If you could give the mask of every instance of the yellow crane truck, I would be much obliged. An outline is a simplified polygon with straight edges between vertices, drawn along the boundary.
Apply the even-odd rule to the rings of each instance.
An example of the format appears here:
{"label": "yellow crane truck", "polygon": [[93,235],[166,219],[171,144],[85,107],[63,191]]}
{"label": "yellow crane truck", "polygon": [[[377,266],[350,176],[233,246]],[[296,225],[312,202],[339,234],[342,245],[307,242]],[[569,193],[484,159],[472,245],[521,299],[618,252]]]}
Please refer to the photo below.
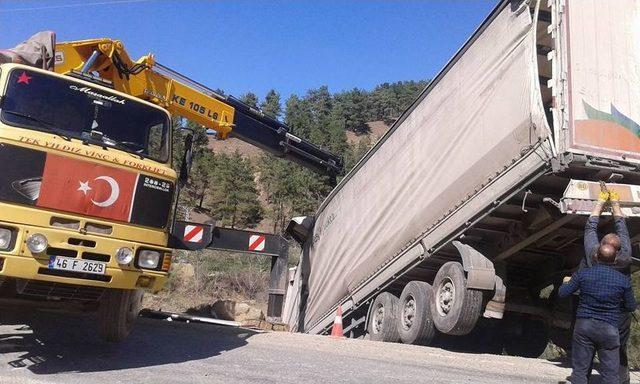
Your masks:
{"label": "yellow crane truck", "polygon": [[[191,133],[185,136],[185,150],[179,176],[172,167],[172,137],[171,114],[186,118],[214,131],[221,140],[233,136],[334,178],[342,169],[342,159],[292,134],[289,127],[232,97],[221,95],[155,62],[152,54],[133,62],[119,40],[99,39],[56,43],[53,32],[40,32],[14,49],[0,51],[0,254],[0,285],[18,297],[91,303],[88,307],[97,308],[99,332],[107,341],[119,341],[126,338],[139,311],[144,290],[156,292],[163,288],[171,264],[173,248],[196,249],[211,247],[216,237],[212,226],[176,221],[175,209],[180,187],[186,182],[191,159]],[[247,251],[266,252],[279,245],[268,244],[274,239],[247,232],[236,243],[248,240]],[[235,248],[218,235],[218,248]],[[281,282],[286,263],[277,277]]]}

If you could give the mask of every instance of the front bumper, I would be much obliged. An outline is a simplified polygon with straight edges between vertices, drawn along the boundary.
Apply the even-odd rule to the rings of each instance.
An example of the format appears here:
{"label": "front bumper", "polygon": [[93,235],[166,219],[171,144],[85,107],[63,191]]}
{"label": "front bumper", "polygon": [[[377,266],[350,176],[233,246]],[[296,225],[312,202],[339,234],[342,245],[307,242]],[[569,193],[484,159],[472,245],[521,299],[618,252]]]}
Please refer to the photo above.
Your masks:
{"label": "front bumper", "polygon": [[[0,221],[0,226],[11,228],[15,231],[15,241],[11,250],[5,251],[0,251],[0,275],[14,278],[93,287],[128,289],[143,289],[154,292],[161,290],[167,280],[167,272],[146,270],[135,268],[132,261],[129,265],[122,266],[117,263],[115,259],[116,250],[121,247],[130,247],[136,252],[138,248],[150,248],[147,244],[138,243],[94,235],[89,235],[70,230],[29,226]],[[107,266],[105,275],[99,275],[84,273],[48,269],[50,256],[62,256],[106,262]],[[49,245],[46,251],[39,254],[33,254],[26,246],[25,241],[28,235],[34,233],[40,233],[47,237]],[[156,247],[151,248],[170,252],[168,248]]]}

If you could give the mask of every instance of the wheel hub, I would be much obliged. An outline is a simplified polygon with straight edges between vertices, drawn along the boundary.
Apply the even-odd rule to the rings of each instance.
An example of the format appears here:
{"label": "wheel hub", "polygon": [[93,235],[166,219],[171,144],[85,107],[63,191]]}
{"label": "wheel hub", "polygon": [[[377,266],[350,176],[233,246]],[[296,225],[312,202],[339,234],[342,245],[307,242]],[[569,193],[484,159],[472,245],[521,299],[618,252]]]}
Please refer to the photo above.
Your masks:
{"label": "wheel hub", "polygon": [[416,303],[414,297],[409,297],[405,302],[403,307],[402,316],[402,324],[403,328],[407,330],[411,328],[416,311]]}
{"label": "wheel hub", "polygon": [[437,295],[437,307],[438,313],[442,316],[446,316],[451,309],[454,302],[455,294],[455,287],[452,281],[447,277],[441,284],[438,288]]}
{"label": "wheel hub", "polygon": [[384,306],[380,306],[374,311],[373,316],[373,332],[376,334],[382,331],[382,329],[384,321],[385,310]]}

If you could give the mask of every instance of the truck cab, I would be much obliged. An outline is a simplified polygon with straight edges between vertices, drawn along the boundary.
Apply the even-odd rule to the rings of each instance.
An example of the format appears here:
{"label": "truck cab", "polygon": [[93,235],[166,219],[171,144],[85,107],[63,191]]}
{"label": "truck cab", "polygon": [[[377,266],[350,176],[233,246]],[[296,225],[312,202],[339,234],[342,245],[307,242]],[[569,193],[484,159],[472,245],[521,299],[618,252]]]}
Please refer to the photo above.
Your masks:
{"label": "truck cab", "polygon": [[168,247],[170,217],[177,173],[172,169],[171,142],[171,119],[166,110],[150,103],[111,89],[108,84],[86,77],[73,77],[18,64],[1,64],[0,69],[0,160],[3,170],[0,176],[0,286],[14,298],[32,298],[80,302],[87,308],[98,310],[100,334],[107,340],[118,341],[126,337],[138,312],[143,290],[154,292],[163,288],[171,261],[171,251]]}

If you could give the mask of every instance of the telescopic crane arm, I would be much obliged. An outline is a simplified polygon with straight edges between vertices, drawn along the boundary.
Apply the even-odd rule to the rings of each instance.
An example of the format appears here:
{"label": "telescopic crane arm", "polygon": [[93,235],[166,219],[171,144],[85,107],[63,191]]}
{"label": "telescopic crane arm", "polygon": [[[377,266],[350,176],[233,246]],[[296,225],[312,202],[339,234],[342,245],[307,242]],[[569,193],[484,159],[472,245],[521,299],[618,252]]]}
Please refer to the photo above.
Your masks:
{"label": "telescopic crane arm", "polygon": [[114,89],[151,102],[168,110],[171,114],[181,116],[208,128],[215,130],[219,138],[235,137],[258,147],[275,155],[295,162],[333,178],[342,171],[343,163],[341,158],[292,134],[290,127],[231,96],[220,95],[207,87],[155,62],[154,56],[150,54],[142,57],[135,62],[131,59],[120,41],[105,38],[57,43],[55,49],[55,72],[73,75],[97,73],[99,78],[108,82]]}

